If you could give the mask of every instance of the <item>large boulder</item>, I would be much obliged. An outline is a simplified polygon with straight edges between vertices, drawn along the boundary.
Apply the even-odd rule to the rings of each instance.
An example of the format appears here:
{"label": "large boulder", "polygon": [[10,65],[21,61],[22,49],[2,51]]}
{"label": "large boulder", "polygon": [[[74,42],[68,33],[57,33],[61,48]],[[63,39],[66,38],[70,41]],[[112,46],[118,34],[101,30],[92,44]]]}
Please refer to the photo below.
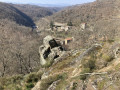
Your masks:
{"label": "large boulder", "polygon": [[61,45],[57,43],[55,39],[51,36],[46,36],[43,40],[43,46],[42,44],[39,48],[40,57],[40,61],[41,65],[45,65],[47,62],[47,60],[53,61],[54,60],[62,55],[63,49]]}

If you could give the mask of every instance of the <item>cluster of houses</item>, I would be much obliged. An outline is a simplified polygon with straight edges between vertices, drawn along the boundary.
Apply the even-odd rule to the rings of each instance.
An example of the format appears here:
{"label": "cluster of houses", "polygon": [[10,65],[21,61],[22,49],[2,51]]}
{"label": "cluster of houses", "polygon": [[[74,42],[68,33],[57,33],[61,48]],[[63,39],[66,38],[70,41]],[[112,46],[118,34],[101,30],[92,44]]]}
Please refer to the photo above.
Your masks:
{"label": "cluster of houses", "polygon": [[[53,30],[61,32],[59,31],[67,31],[71,30],[73,26],[68,26],[67,23],[61,23],[55,22],[54,25]],[[80,27],[82,30],[86,29],[87,23],[82,23],[81,22]]]}
{"label": "cluster of houses", "polygon": [[[72,30],[73,26],[70,26],[66,24],[68,23],[64,23],[54,22],[54,23],[53,27],[54,25],[53,30],[56,31],[60,32],[63,31],[67,31]],[[80,27],[82,30],[86,29],[87,24],[86,23],[82,23],[81,22]],[[32,26],[32,31],[36,31],[35,30],[37,31],[39,28],[39,27],[35,25],[36,26]],[[49,29],[45,29],[49,31],[50,29],[51,31],[50,27]]]}
{"label": "cluster of houses", "polygon": [[54,25],[53,30],[60,31],[67,31],[71,29],[72,27],[73,26],[69,26],[65,23],[61,23],[55,22]]}

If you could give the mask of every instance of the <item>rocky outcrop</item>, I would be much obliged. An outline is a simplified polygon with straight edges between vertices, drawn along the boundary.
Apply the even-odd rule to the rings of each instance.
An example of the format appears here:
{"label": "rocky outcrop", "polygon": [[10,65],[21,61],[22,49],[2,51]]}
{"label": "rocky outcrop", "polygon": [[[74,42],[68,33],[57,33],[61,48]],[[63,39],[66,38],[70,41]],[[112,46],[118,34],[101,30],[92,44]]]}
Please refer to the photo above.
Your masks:
{"label": "rocky outcrop", "polygon": [[118,58],[118,57],[120,54],[120,44],[118,43],[116,43],[113,45],[112,46],[110,49],[108,54],[110,55],[108,56],[112,56],[114,58]]}
{"label": "rocky outcrop", "polygon": [[83,58],[91,53],[96,51],[102,48],[102,45],[100,44],[95,44],[89,48],[85,51],[79,56],[74,60],[74,64],[76,62],[78,66],[80,63],[77,63],[80,61],[81,63],[81,61]]}
{"label": "rocky outcrop", "polygon": [[46,36],[43,40],[43,45],[39,47],[40,59],[40,61],[41,65],[45,65],[47,63],[47,59],[48,60],[52,61],[59,57],[61,57],[62,53],[63,53],[63,49],[61,45],[57,43],[55,39],[51,36]]}
{"label": "rocky outcrop", "polygon": [[37,82],[37,84],[30,90],[40,90],[40,87],[41,81]]}
{"label": "rocky outcrop", "polygon": [[50,87],[46,90],[56,90],[57,83],[61,80],[59,80],[54,82],[49,86]]}

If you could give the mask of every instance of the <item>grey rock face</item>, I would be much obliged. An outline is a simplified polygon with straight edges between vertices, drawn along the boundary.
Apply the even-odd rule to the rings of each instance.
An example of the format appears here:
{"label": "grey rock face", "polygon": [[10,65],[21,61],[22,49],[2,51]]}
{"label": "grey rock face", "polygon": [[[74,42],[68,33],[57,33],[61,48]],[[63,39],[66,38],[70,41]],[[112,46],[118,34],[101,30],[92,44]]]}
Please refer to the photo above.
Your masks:
{"label": "grey rock face", "polygon": [[111,49],[109,51],[109,55],[115,58],[119,58],[118,57],[120,54],[120,44],[118,43],[114,43],[116,44],[112,45]]}
{"label": "grey rock face", "polygon": [[53,82],[47,90],[56,90],[57,83],[61,80],[59,80],[54,82]]}
{"label": "grey rock face", "polygon": [[47,60],[53,60],[61,56],[61,55],[63,51],[63,50],[62,46],[58,44],[52,36],[46,36],[43,40],[43,45],[39,47],[40,59],[40,61],[41,65],[45,65],[47,62]]}
{"label": "grey rock face", "polygon": [[89,48],[78,57],[77,57],[75,61],[79,61],[77,60],[81,61],[79,60],[83,59],[83,57],[90,54],[90,53],[95,51],[103,47],[101,46],[103,45],[97,44],[95,44]]}

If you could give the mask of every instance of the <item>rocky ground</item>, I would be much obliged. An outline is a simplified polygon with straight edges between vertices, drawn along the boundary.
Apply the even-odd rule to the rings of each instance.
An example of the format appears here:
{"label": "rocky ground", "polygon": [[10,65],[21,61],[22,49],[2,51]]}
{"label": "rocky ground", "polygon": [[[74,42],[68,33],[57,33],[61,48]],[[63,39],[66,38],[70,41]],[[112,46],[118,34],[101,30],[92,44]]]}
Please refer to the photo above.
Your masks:
{"label": "rocky ground", "polygon": [[[120,80],[119,81],[120,75],[120,71],[119,73],[120,65],[120,46],[119,41],[111,42],[104,41],[104,42],[97,44],[92,45],[88,48],[76,50],[65,51],[62,46],[61,44],[60,46],[52,36],[46,36],[43,40],[43,44],[40,48],[40,58],[43,58],[41,59],[40,60],[42,65],[39,71],[23,76],[24,75],[18,75],[11,77],[4,78],[0,78],[0,80],[1,90],[11,90],[15,89],[24,90],[119,90],[120,88],[119,86]],[[41,62],[45,60],[45,63]]]}

